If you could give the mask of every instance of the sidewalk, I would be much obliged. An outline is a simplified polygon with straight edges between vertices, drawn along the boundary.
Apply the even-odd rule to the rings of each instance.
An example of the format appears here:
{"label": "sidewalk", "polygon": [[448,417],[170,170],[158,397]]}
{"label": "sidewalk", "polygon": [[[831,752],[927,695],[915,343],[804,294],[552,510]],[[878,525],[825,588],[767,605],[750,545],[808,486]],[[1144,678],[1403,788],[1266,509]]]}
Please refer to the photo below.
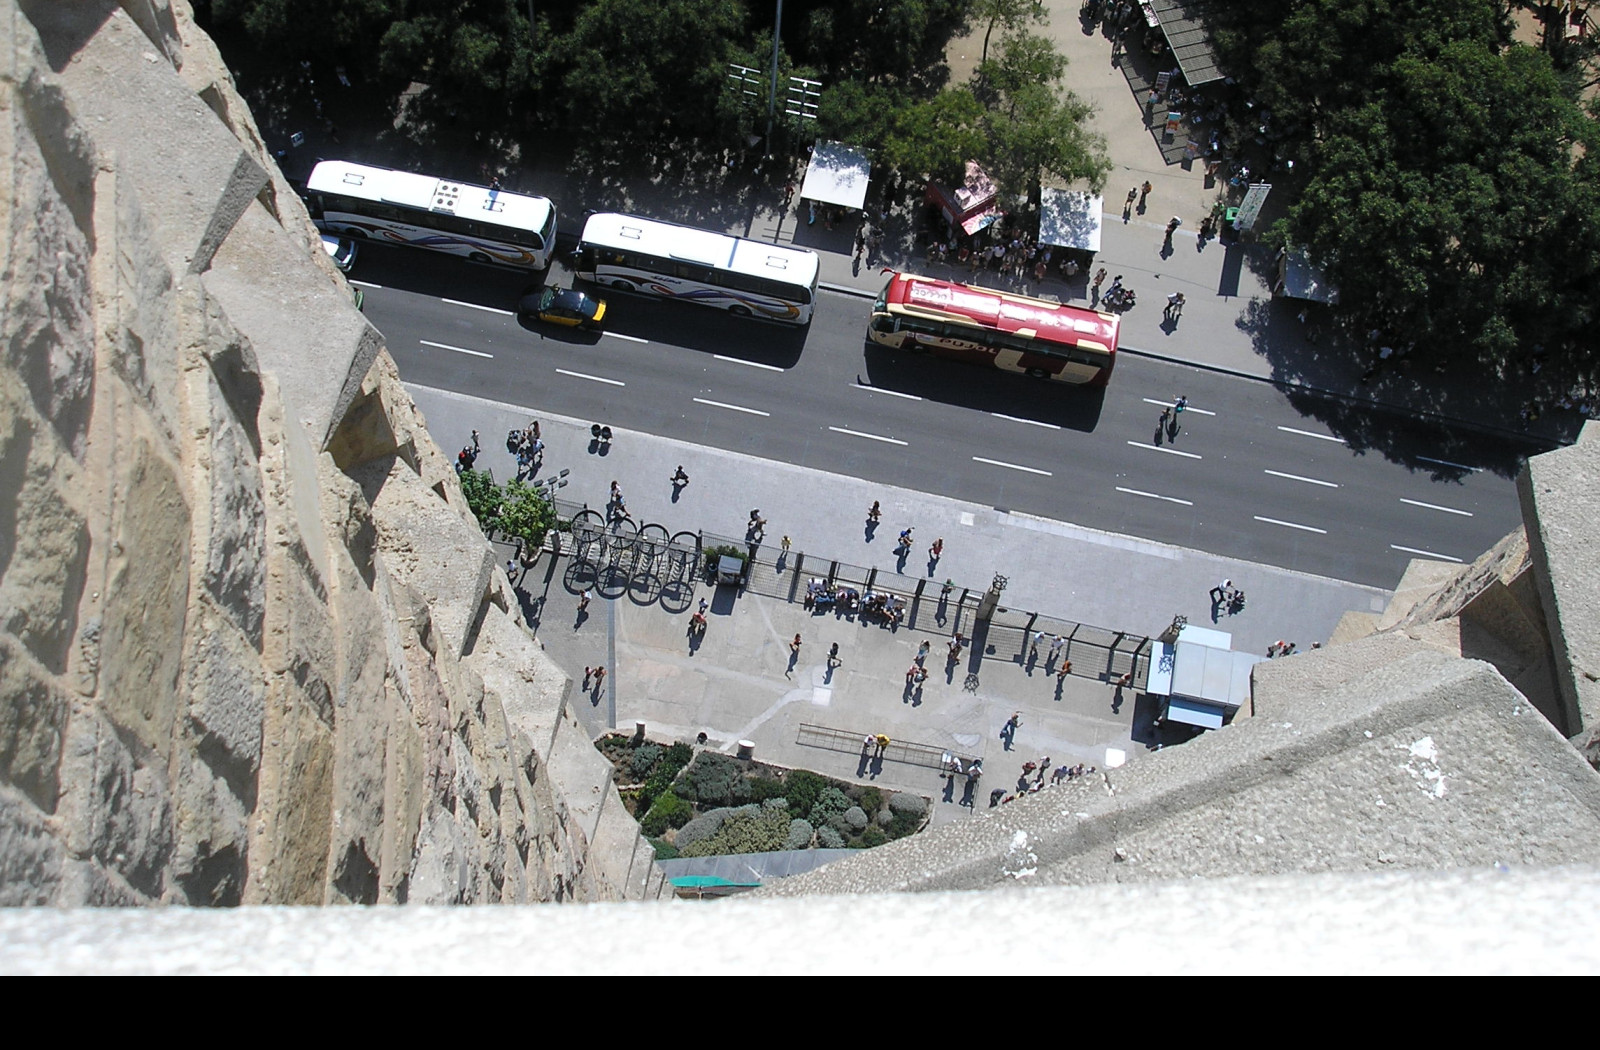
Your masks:
{"label": "sidewalk", "polygon": [[[694,738],[700,731],[729,752],[748,739],[763,759],[939,796],[947,784],[925,757],[944,750],[985,758],[986,775],[975,810],[961,807],[961,784],[940,808],[941,820],[986,808],[989,789],[1014,784],[1021,762],[1048,755],[1057,763],[1105,766],[1144,749],[1154,711],[1128,689],[1120,702],[1111,681],[1130,666],[1130,652],[1077,641],[1062,654],[1073,661],[1072,673],[1059,679],[1045,647],[1031,660],[1022,624],[1035,612],[1048,633],[1067,620],[1137,637],[1158,634],[1179,613],[1210,626],[1209,589],[1226,576],[1250,592],[1248,608],[1215,624],[1234,633],[1234,648],[1260,652],[1280,638],[1305,647],[1327,638],[1345,610],[1381,611],[1388,599],[1385,591],[1019,515],[928,494],[618,429],[605,455],[591,445],[588,423],[449,392],[407,385],[438,441],[456,448],[477,428],[485,440],[477,465],[504,481],[517,470],[503,443],[506,432],[539,417],[547,453],[539,478],[571,471],[557,498],[602,510],[616,479],[636,521],[660,523],[669,535],[688,530],[738,538],[753,507],[767,518],[766,559],[786,533],[792,540],[791,558],[897,570],[893,539],[907,524],[916,527],[916,549],[905,571],[929,579],[928,596],[898,630],[804,609],[801,601],[719,589],[652,572],[601,577],[573,557],[545,558],[513,578],[541,643],[580,689],[585,666],[606,665],[605,686],[574,705],[593,734],[643,720],[652,736]],[[941,618],[935,604],[940,581],[980,593],[997,571],[1010,577],[995,628],[948,670],[945,642],[953,630],[973,635],[970,604]],[[862,761],[859,742],[868,733],[885,733],[899,745],[876,772]],[[905,677],[922,640],[930,641],[929,678],[918,695],[908,691]],[[704,641],[691,646],[686,621],[701,593],[712,602]],[[1009,757],[997,733],[1014,710],[1023,712],[1023,728]],[[874,499],[882,502],[883,522],[869,542],[863,514]],[[692,479],[675,500],[667,478],[680,463]],[[589,587],[596,595],[585,617],[577,615],[577,595]],[[944,557],[930,565],[926,548],[936,537],[945,539]],[[802,653],[790,669],[789,641],[799,632]],[[825,657],[836,641],[842,664],[830,673]],[[817,513],[818,492],[838,513]]]}

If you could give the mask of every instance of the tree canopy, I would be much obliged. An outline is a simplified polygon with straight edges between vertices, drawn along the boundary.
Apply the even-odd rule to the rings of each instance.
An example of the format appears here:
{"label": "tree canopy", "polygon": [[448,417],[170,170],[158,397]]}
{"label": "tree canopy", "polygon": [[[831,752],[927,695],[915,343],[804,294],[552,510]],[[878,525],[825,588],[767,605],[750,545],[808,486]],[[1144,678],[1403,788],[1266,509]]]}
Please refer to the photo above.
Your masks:
{"label": "tree canopy", "polygon": [[1311,0],[1275,14],[1238,0],[1215,3],[1219,48],[1280,135],[1279,151],[1302,162],[1304,184],[1274,236],[1306,248],[1341,292],[1341,305],[1360,321],[1417,343],[1420,355],[1437,363],[1478,364],[1501,369],[1525,361],[1537,345],[1565,375],[1592,375],[1589,348],[1597,335],[1592,292],[1600,283],[1600,124],[1578,104],[1579,77],[1537,49],[1511,43],[1498,5],[1487,0]]}

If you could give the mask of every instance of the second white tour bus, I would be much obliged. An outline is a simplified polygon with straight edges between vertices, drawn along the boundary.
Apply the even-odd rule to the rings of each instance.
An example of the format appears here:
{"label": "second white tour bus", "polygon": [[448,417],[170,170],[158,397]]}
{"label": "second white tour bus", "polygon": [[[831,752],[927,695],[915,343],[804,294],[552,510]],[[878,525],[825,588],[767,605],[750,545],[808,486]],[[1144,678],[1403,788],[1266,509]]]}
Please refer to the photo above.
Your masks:
{"label": "second white tour bus", "polygon": [[584,280],[616,288],[721,308],[737,315],[759,317],[804,325],[811,320],[819,273],[818,256],[813,252],[620,213],[596,213],[587,218],[580,240],[577,275]]}
{"label": "second white tour bus", "polygon": [[307,183],[307,199],[314,219],[321,230],[349,237],[419,247],[518,268],[541,269],[548,267],[556,236],[556,212],[550,199],[428,176],[342,161],[322,161],[315,166]]}

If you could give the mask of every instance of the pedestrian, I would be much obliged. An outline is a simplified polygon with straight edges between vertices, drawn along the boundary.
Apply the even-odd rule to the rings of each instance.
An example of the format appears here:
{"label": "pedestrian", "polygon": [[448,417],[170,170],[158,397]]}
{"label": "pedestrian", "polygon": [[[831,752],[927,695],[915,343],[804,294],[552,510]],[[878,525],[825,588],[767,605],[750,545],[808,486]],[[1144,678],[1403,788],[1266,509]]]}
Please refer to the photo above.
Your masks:
{"label": "pedestrian", "polygon": [[930,548],[932,559],[936,562],[942,557],[943,541],[941,537],[934,541]]}
{"label": "pedestrian", "polygon": [[1129,189],[1125,204],[1124,214],[1128,214],[1132,210],[1138,197],[1138,186]]}
{"label": "pedestrian", "polygon": [[1181,224],[1181,218],[1174,215],[1166,226],[1165,243],[1170,244],[1176,230]]}
{"label": "pedestrian", "polygon": [[1030,649],[1030,655],[1036,656],[1039,647],[1044,639],[1043,631],[1034,632]]}
{"label": "pedestrian", "polygon": [[763,532],[766,521],[760,514],[759,509],[754,509],[750,512],[750,516],[747,526],[747,530],[759,536]]}
{"label": "pedestrian", "polygon": [[909,667],[905,675],[906,682],[909,687],[912,684],[915,678],[918,668],[915,663]]}
{"label": "pedestrian", "polygon": [[476,454],[470,446],[465,446],[458,454],[456,465],[456,469],[458,474],[471,470],[475,461]]}
{"label": "pedestrian", "polygon": [[863,757],[871,749],[875,746],[875,735],[868,733],[863,740]]}
{"label": "pedestrian", "polygon": [[1092,284],[1092,288],[1096,296],[1097,296],[1107,274],[1106,268],[1102,266],[1098,270],[1093,279]]}
{"label": "pedestrian", "polygon": [[586,612],[591,600],[591,592],[588,588],[581,593],[577,608],[579,613]]}
{"label": "pedestrian", "polygon": [[1057,672],[1058,681],[1064,681],[1066,677],[1070,674],[1073,666],[1071,660],[1067,659],[1062,661],[1061,665]]}
{"label": "pedestrian", "polygon": [[1167,305],[1164,310],[1164,314],[1171,319],[1180,317],[1185,300],[1184,293],[1175,291],[1167,297]]}
{"label": "pedestrian", "polygon": [[1147,180],[1141,185],[1141,192],[1139,201],[1139,205],[1142,209],[1145,205],[1148,197],[1153,190],[1153,185]]}
{"label": "pedestrian", "polygon": [[674,473],[669,480],[671,484],[674,488],[685,486],[689,483],[689,477],[681,464],[677,466]]}
{"label": "pedestrian", "polygon": [[1014,712],[1005,725],[1014,732],[1022,723],[1020,711]]}
{"label": "pedestrian", "polygon": [[838,667],[842,662],[839,656],[839,644],[835,641],[830,648],[827,660],[829,667]]}
{"label": "pedestrian", "polygon": [[931,650],[931,643],[925,639],[920,645],[917,653],[916,660],[919,665],[923,663]]}
{"label": "pedestrian", "polygon": [[605,667],[603,666],[596,666],[594,670],[594,691],[597,695],[603,690],[603,683],[607,673]]}
{"label": "pedestrian", "polygon": [[471,432],[472,450],[475,455],[481,451],[480,439],[478,430],[474,429]]}
{"label": "pedestrian", "polygon": [[702,597],[699,600],[698,611],[702,616],[708,611],[709,604],[706,598]]}
{"label": "pedestrian", "polygon": [[1233,589],[1231,578],[1225,578],[1221,583],[1210,590],[1209,595],[1214,604],[1220,604],[1227,601]]}
{"label": "pedestrian", "polygon": [[854,245],[854,260],[860,261],[864,252],[867,241],[865,230],[865,224],[856,231]]}
{"label": "pedestrian", "polygon": [[909,550],[912,545],[912,527],[908,527],[899,534],[899,547],[904,550]]}
{"label": "pedestrian", "polygon": [[802,642],[801,635],[797,632],[789,646],[793,655],[798,656],[802,646]]}
{"label": "pedestrian", "polygon": [[874,738],[876,749],[879,756],[883,755],[891,742],[890,738],[886,734],[879,733]]}
{"label": "pedestrian", "polygon": [[868,239],[868,259],[873,259],[879,256],[883,239],[881,230],[874,229]]}
{"label": "pedestrian", "polygon": [[786,554],[790,551],[791,545],[791,538],[787,535],[783,535],[781,542],[781,550]]}
{"label": "pedestrian", "polygon": [[1173,407],[1175,414],[1181,414],[1187,406],[1187,397],[1180,395],[1175,399]]}
{"label": "pedestrian", "polygon": [[514,577],[516,574],[516,559],[513,557],[507,559],[506,566],[506,572],[509,577]]}
{"label": "pedestrian", "polygon": [[610,495],[612,503],[620,503],[622,500],[622,494],[618,480],[613,480],[610,485]]}
{"label": "pedestrian", "polygon": [[583,690],[588,691],[594,671],[592,667],[586,665],[584,669]]}
{"label": "pedestrian", "polygon": [[871,523],[876,524],[879,520],[881,516],[880,501],[874,500],[867,514],[867,520]]}
{"label": "pedestrian", "polygon": [[1049,657],[1053,659],[1059,656],[1066,640],[1058,634],[1053,636],[1049,651]]}
{"label": "pedestrian", "polygon": [[792,202],[797,188],[794,180],[791,178],[786,181],[784,190],[783,205],[785,208]]}

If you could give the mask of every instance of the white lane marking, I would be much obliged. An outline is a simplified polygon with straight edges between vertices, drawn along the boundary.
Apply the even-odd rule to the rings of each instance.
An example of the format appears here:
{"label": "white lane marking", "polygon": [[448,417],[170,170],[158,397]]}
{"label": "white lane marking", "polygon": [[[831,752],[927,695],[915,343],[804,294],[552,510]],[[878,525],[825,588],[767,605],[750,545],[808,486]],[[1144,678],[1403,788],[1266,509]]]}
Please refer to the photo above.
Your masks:
{"label": "white lane marking", "polygon": [[744,359],[718,354],[713,356],[717,360],[744,365],[757,368],[780,372],[785,370],[781,367],[759,362],[749,361]]}
{"label": "white lane marking", "polygon": [[1167,501],[1187,506],[1194,506],[1193,502],[1173,497],[1165,496],[1153,493],[1117,486],[1116,491],[1143,497]]}
{"label": "white lane marking", "polygon": [[1320,486],[1337,488],[1341,487],[1339,484],[1282,472],[1266,469],[1264,473],[1277,477],[1309,483]]}
{"label": "white lane marking", "polygon": [[384,286],[377,284],[360,280],[348,279],[350,284],[362,287],[381,290]]}
{"label": "white lane marking", "polygon": [[1470,466],[1449,461],[1422,456],[1417,456],[1418,459],[1428,462],[1474,472],[1480,472],[1485,468]]}
{"label": "white lane marking", "polygon": [[766,417],[771,415],[767,412],[722,402],[695,397],[693,401],[705,405]]}
{"label": "white lane marking", "polygon": [[861,383],[851,384],[856,388],[870,392],[879,393],[916,401],[922,401],[922,397],[894,390]]}
{"label": "white lane marking", "polygon": [[611,338],[643,344],[647,344],[648,340],[643,338],[612,332],[603,332],[602,335]]}
{"label": "white lane marking", "polygon": [[573,377],[619,386],[626,386],[625,382],[608,378],[557,368],[556,372]]}
{"label": "white lane marking", "polygon": [[1060,425],[1008,415],[992,411],[991,415],[1006,420],[1057,430],[1061,429]]}
{"label": "white lane marking", "polygon": [[505,316],[515,316],[513,311],[485,306],[478,304],[446,298],[441,298],[442,302],[449,304]]}
{"label": "white lane marking", "polygon": [[1162,446],[1153,445],[1146,443],[1129,440],[1127,444],[1133,446],[1181,456],[1196,459],[1204,458],[1199,454],[1182,451]]}
{"label": "white lane marking", "polygon": [[1345,444],[1344,440],[1340,438],[1328,435],[1282,426],[1281,425],[1276,428],[1281,431],[1338,443]]}
{"label": "white lane marking", "polygon": [[907,447],[908,442],[901,440],[829,425],[828,430],[843,434]]}
{"label": "white lane marking", "polygon": [[484,358],[493,358],[492,354],[485,352],[424,340],[418,340],[423,345]]}
{"label": "white lane marking", "polygon": [[1254,520],[1277,525],[1324,535],[1328,534],[1326,530],[1305,525],[1261,516],[1253,516]]}
{"label": "white lane marking", "polygon": [[[1147,403],[1171,408],[1175,406],[1175,402],[1167,401],[1145,397],[1141,399]],[[1194,412],[1202,415],[1211,416],[1216,416],[1215,412],[1186,405],[1184,411],[1189,412]]]}
{"label": "white lane marking", "polygon": [[1405,498],[1401,498],[1400,502],[1414,506],[1469,517],[1474,516],[1473,512],[1461,510]]}
{"label": "white lane marking", "polygon": [[1422,556],[1435,559],[1443,560],[1455,563],[1461,563],[1462,559],[1425,550],[1394,544],[1390,544],[1391,548],[1397,550]]}
{"label": "white lane marking", "polygon": [[1052,472],[1045,470],[976,456],[972,456],[973,461],[1049,477],[1053,476]]}

